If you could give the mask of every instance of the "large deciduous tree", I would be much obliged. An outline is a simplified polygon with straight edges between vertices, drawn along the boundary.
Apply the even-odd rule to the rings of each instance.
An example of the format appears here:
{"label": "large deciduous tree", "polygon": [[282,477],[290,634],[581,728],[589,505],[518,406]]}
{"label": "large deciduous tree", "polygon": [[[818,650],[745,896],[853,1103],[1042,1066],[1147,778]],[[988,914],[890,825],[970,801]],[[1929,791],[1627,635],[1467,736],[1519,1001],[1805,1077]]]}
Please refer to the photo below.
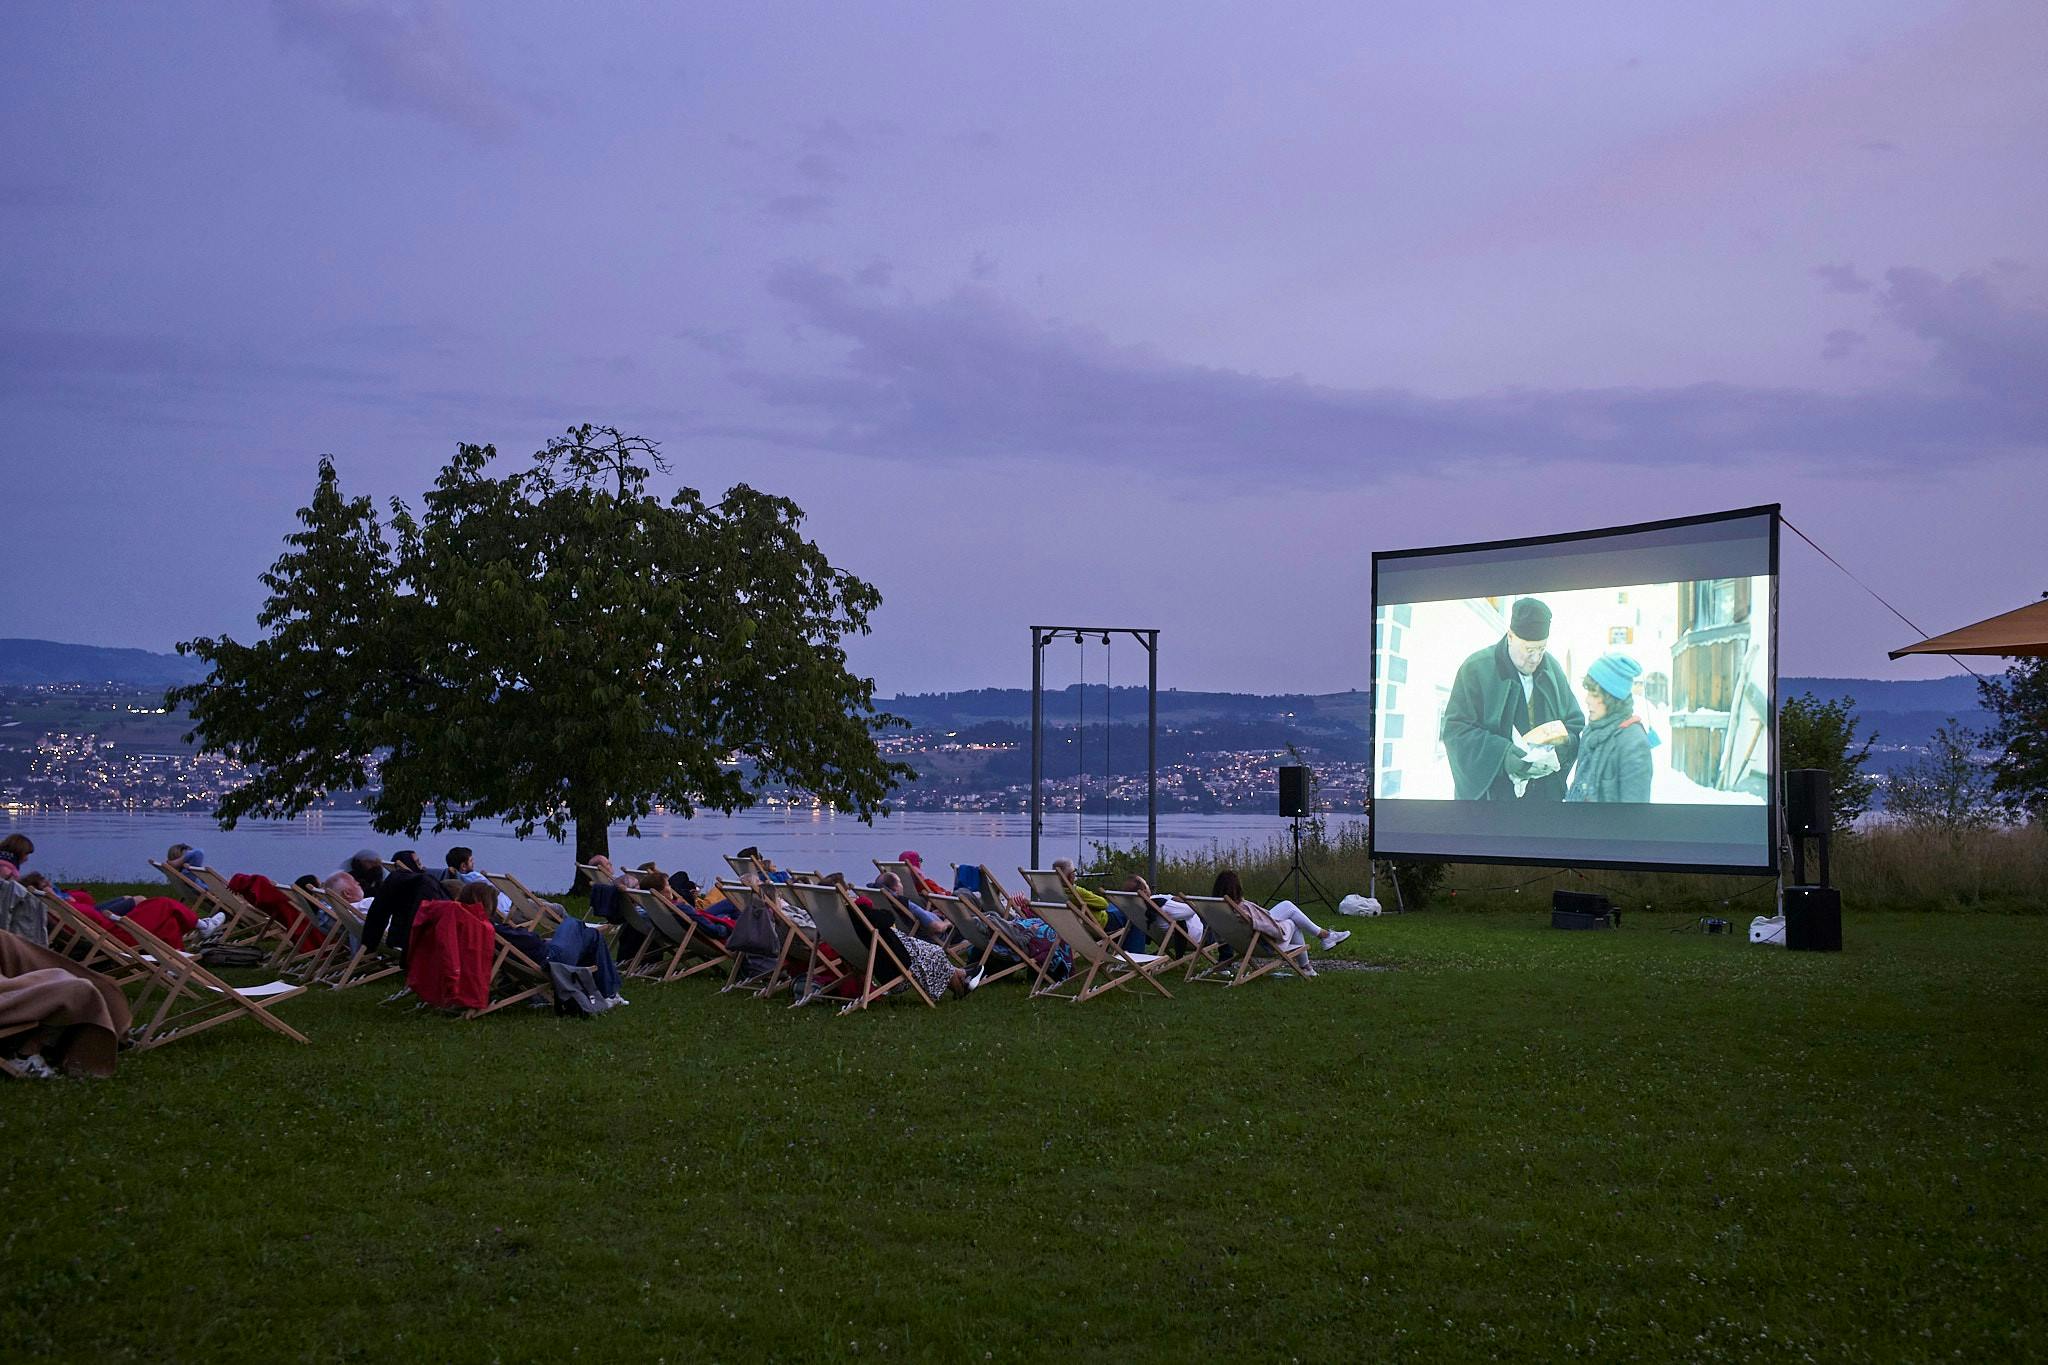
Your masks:
{"label": "large deciduous tree", "polygon": [[585,425],[550,443],[526,469],[497,473],[493,446],[462,445],[415,512],[395,499],[385,520],[368,498],[345,498],[332,460],[322,460],[313,497],[271,571],[256,644],[201,637],[178,647],[210,664],[210,677],[168,695],[189,709],[201,749],[243,762],[252,775],[216,809],[226,827],[247,816],[292,816],[341,791],[364,790],[375,827],[412,836],[495,818],[560,840],[573,827],[578,863],[607,850],[609,828],[654,810],[746,809],[767,786],[789,784],[869,819],[910,769],[880,756],[876,737],[898,721],[874,710],[872,683],[847,671],[841,640],[864,631],[880,595],[801,536],[802,512],[793,502],[739,484],[714,506],[686,487],[664,501],[646,487],[662,460],[651,441]]}

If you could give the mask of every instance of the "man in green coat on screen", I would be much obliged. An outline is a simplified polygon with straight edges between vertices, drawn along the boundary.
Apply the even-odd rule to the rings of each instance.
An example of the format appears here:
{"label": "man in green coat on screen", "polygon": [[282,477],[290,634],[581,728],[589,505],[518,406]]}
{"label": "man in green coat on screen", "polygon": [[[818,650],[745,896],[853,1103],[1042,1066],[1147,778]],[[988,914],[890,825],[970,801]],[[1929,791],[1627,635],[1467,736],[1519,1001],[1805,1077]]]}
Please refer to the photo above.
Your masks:
{"label": "man in green coat on screen", "polygon": [[[1549,606],[1534,597],[1522,597],[1512,605],[1508,631],[1498,643],[1474,652],[1459,666],[1444,715],[1441,734],[1452,769],[1456,799],[1563,801],[1586,721],[1563,667],[1546,653],[1552,616]],[[1553,766],[1541,752],[1546,749],[1556,756]]]}

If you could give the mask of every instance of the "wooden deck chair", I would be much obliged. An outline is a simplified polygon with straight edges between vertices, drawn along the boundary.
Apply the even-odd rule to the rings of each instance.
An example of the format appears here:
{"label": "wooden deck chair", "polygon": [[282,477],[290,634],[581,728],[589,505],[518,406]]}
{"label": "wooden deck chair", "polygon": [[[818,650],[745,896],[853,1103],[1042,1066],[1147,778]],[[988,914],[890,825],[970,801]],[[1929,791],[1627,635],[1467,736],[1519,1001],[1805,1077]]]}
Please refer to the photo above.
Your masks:
{"label": "wooden deck chair", "polygon": [[495,933],[487,1005],[462,1011],[459,1016],[462,1020],[472,1020],[545,994],[552,996],[552,982],[544,965],[535,961],[511,942]]}
{"label": "wooden deck chair", "polygon": [[[1172,995],[1155,977],[1177,965],[1173,959],[1153,954],[1131,952],[1123,947],[1120,934],[1111,934],[1098,925],[1093,917],[1064,899],[1057,902],[1032,901],[1032,908],[1074,952],[1075,969],[1063,983],[1042,982],[1032,993],[1068,999],[1077,1004],[1140,979],[1167,999]],[[1086,962],[1087,972],[1079,969]]]}
{"label": "wooden deck chair", "polygon": [[333,989],[340,990],[384,979],[403,971],[394,953],[367,949],[363,944],[366,925],[363,912],[341,896],[325,887],[298,888],[304,901],[325,911],[332,921],[327,940],[334,949],[320,968],[320,977]]}
{"label": "wooden deck chair", "polygon": [[305,1044],[309,1039],[271,1013],[271,1006],[304,993],[306,987],[279,980],[252,987],[232,987],[193,958],[132,920],[124,921],[121,928],[136,940],[131,949],[92,921],[74,913],[71,917],[109,953],[143,968],[130,996],[133,1016],[132,1045],[139,1050],[155,1047],[246,1016],[278,1034]]}
{"label": "wooden deck chair", "polygon": [[579,864],[577,866],[579,872],[584,875],[586,879],[594,885],[611,885],[616,884],[616,876],[612,873],[608,873],[595,864]]}
{"label": "wooden deck chair", "polygon": [[287,927],[266,964],[266,969],[303,981],[327,984],[326,974],[336,955],[338,934],[334,928],[321,928],[322,915],[327,913],[324,900],[316,900],[307,893],[306,888],[290,883],[282,883],[278,888],[296,913],[304,918],[304,923],[322,934],[321,942],[309,948],[300,946],[300,935]]}
{"label": "wooden deck chair", "polygon": [[48,948],[91,970],[106,976],[125,989],[130,983],[149,980],[150,971],[137,957],[131,947],[106,932],[102,926],[80,913],[70,901],[58,896],[51,887],[33,891],[44,909],[48,931]]}
{"label": "wooden deck chair", "polygon": [[238,895],[228,891],[228,900],[219,900],[197,874],[211,869],[188,870],[171,866],[168,862],[151,859],[148,864],[163,875],[175,894],[180,891],[190,898],[195,912],[203,919],[217,912],[226,916],[221,931],[214,941],[224,944],[254,942],[268,936],[274,923],[270,917]]}
{"label": "wooden deck chair", "polygon": [[665,966],[656,967],[656,959],[663,959],[672,948],[668,937],[661,932],[648,915],[643,905],[635,899],[635,890],[621,885],[615,904],[624,920],[623,928],[641,935],[641,942],[630,957],[618,957],[617,966],[622,976],[657,978]]}
{"label": "wooden deck chair", "polygon": [[1033,902],[1067,901],[1068,891],[1065,883],[1055,869],[1019,869],[1026,882],[1028,895]]}
{"label": "wooden deck chair", "polygon": [[[1105,890],[1099,892],[1113,908],[1122,913],[1127,921],[1145,928],[1149,939],[1154,920],[1165,928],[1160,930],[1158,948],[1166,955],[1178,959],[1190,952],[1199,954],[1202,948],[1183,927],[1162,912],[1149,900],[1136,892]],[[1176,940],[1184,946],[1184,952],[1177,954],[1172,952],[1171,947]]]}
{"label": "wooden deck chair", "polygon": [[[985,915],[980,907],[957,895],[926,893],[927,904],[947,919],[967,952],[964,964],[970,975],[980,974],[978,985],[985,986],[1022,970],[1042,975],[1041,969],[1031,959],[1025,946],[1005,919]],[[1008,965],[996,966],[993,959],[998,948],[1006,950],[1016,960]]]}
{"label": "wooden deck chair", "polygon": [[995,876],[990,868],[985,865],[977,865],[984,886],[988,889],[989,893],[996,897],[997,901],[1007,909],[1011,904],[1012,898]]}
{"label": "wooden deck chair", "polygon": [[769,880],[766,871],[757,858],[743,858],[732,855],[724,855],[724,860],[732,872],[734,881],[744,882],[748,877],[756,877],[764,881]]}
{"label": "wooden deck chair", "polygon": [[1220,960],[1220,952],[1207,952],[1188,968],[1188,980],[1214,979],[1228,974],[1228,986],[1238,986],[1288,965],[1301,977],[1314,977],[1305,942],[1287,948],[1271,935],[1259,932],[1221,897],[1183,896],[1183,900],[1202,918],[1209,949],[1229,948],[1232,958],[1227,962]]}
{"label": "wooden deck chair", "polygon": [[721,993],[738,992],[769,999],[785,987],[797,989],[797,1004],[807,1003],[796,966],[799,955],[806,973],[817,963],[816,932],[791,916],[779,897],[761,895],[747,885],[722,878],[714,886],[727,902],[738,910],[757,903],[767,907],[776,924],[779,943],[773,965],[768,972],[745,976],[745,954],[731,953],[731,971]]}
{"label": "wooden deck chair", "polygon": [[655,962],[646,975],[665,983],[730,965],[731,956],[720,941],[704,930],[694,916],[672,907],[655,892],[643,889],[622,889],[621,896],[642,911],[664,943],[655,951]]}
{"label": "wooden deck chair", "polygon": [[894,873],[906,889],[906,898],[922,905],[927,894],[924,890],[922,877],[906,861],[873,859],[873,864],[880,873]]}
{"label": "wooden deck chair", "polygon": [[211,867],[205,866],[187,871],[204,890],[209,904],[229,915],[216,942],[258,945],[273,937],[284,940],[290,951],[282,956],[289,958],[298,954],[297,945],[287,926],[274,918],[260,906],[234,890],[226,877]]}
{"label": "wooden deck chair", "polygon": [[831,946],[845,969],[860,984],[856,995],[841,1006],[840,1015],[861,1010],[898,986],[897,976],[929,1008],[937,1005],[908,967],[878,935],[873,953],[855,927],[855,916],[861,914],[850,891],[842,884],[790,883],[788,888],[817,926],[819,937]]}
{"label": "wooden deck chair", "polygon": [[549,936],[564,922],[565,913],[530,890],[516,875],[509,873],[484,873],[485,880],[511,903],[510,921],[517,927],[525,928],[545,938]]}

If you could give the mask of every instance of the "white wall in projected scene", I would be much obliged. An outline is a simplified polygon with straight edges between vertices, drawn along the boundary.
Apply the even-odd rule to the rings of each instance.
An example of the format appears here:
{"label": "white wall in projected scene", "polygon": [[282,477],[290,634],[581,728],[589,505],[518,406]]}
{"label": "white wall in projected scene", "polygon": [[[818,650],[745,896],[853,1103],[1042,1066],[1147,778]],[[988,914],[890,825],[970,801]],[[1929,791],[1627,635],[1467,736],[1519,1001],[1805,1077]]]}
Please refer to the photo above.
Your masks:
{"label": "white wall in projected scene", "polygon": [[1775,508],[1534,540],[1374,556],[1374,846],[1376,853],[1511,862],[1764,871],[1775,869]]}

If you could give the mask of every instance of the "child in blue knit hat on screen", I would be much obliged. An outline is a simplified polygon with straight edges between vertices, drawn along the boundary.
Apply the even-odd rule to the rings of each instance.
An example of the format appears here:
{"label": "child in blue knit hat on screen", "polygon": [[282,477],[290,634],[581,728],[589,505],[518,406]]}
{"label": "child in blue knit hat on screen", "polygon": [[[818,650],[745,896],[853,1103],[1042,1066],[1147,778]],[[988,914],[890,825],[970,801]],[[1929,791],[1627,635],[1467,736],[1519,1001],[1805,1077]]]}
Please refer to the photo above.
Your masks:
{"label": "child in blue knit hat on screen", "polygon": [[1659,741],[1635,710],[1634,684],[1642,665],[1626,653],[1612,650],[1595,660],[1580,683],[1587,722],[1565,800],[1573,802],[1622,802],[1645,803],[1651,801],[1652,769],[1651,750]]}

